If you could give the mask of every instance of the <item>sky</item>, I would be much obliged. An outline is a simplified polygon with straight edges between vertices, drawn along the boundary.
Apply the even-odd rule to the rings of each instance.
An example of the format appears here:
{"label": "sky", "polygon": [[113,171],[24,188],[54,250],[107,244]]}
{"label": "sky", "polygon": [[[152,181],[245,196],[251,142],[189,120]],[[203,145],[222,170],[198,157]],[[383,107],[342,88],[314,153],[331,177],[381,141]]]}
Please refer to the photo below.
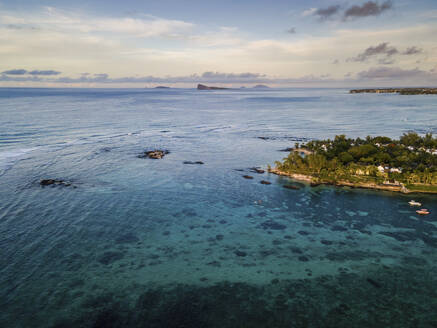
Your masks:
{"label": "sky", "polygon": [[342,87],[437,86],[437,0],[344,0],[267,1],[257,0],[222,1],[178,0],[87,0],[0,0],[0,87],[153,87],[159,85],[178,87],[192,87],[199,83],[232,87],[265,84],[275,87]]}

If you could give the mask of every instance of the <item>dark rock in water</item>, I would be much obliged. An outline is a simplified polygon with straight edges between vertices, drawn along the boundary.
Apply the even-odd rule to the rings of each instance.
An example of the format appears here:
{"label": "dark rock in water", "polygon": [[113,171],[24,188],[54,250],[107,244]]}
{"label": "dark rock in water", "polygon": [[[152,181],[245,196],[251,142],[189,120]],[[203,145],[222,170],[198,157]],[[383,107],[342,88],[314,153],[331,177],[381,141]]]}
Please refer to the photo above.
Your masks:
{"label": "dark rock in water", "polygon": [[71,183],[66,182],[62,180],[50,179],[44,179],[40,181],[40,185],[43,186],[62,186],[66,187],[71,186]]}
{"label": "dark rock in water", "polygon": [[310,186],[313,187],[317,187],[321,185],[320,183],[315,183],[314,182],[310,183]]}
{"label": "dark rock in water", "polygon": [[287,148],[283,149],[279,150],[279,151],[284,152],[290,152],[294,150],[294,148]]}
{"label": "dark rock in water", "polygon": [[286,226],[276,222],[272,220],[269,220],[262,223],[261,222],[261,227],[266,230],[266,229],[277,230],[282,230],[286,229]]}
{"label": "dark rock in water", "polygon": [[296,186],[292,185],[283,185],[283,188],[295,190],[299,190],[300,188]]}
{"label": "dark rock in water", "polygon": [[347,231],[348,229],[342,226],[336,225],[332,227],[331,230],[334,231]]}
{"label": "dark rock in water", "polygon": [[248,255],[247,254],[246,252],[237,250],[238,251],[233,252],[236,253],[234,254],[240,257],[244,257]]}
{"label": "dark rock in water", "polygon": [[290,246],[292,247],[289,247],[292,253],[297,254],[301,254],[304,252],[299,248],[294,246]]}
{"label": "dark rock in water", "polygon": [[180,212],[185,216],[189,217],[193,217],[197,216],[197,212],[194,209],[190,208],[185,208]]}
{"label": "dark rock in water", "polygon": [[271,182],[263,180],[261,181],[260,182],[260,183],[266,185],[270,185],[271,183]]}
{"label": "dark rock in water", "polygon": [[300,256],[298,257],[299,261],[306,262],[310,261],[309,260],[309,258],[305,256]]}
{"label": "dark rock in water", "polygon": [[99,262],[105,265],[107,265],[119,260],[123,258],[124,256],[124,254],[120,252],[110,251],[106,251],[108,252],[103,253],[98,259]]}
{"label": "dark rock in water", "polygon": [[376,288],[378,288],[378,289],[382,287],[381,284],[370,278],[367,278],[366,281],[370,284]]}
{"label": "dark rock in water", "polygon": [[259,168],[253,167],[255,168],[250,168],[250,171],[256,173],[261,174],[265,173],[265,171]]}
{"label": "dark rock in water", "polygon": [[326,258],[331,261],[336,261],[340,262],[349,261],[361,261],[370,258],[377,258],[382,256],[383,255],[377,252],[369,252],[358,250],[354,251],[340,251],[328,253],[326,254]]}
{"label": "dark rock in water", "polygon": [[244,175],[243,178],[248,179],[253,179],[253,177],[248,175]]}
{"label": "dark rock in water", "polygon": [[130,243],[135,243],[139,241],[139,238],[133,233],[128,233],[120,236],[115,240],[117,244]]}
{"label": "dark rock in water", "polygon": [[43,186],[52,185],[56,183],[61,183],[64,181],[60,180],[46,179],[45,180],[41,180],[40,183]]}
{"label": "dark rock in water", "polygon": [[258,139],[264,140],[268,140],[271,138],[267,137],[258,137]]}
{"label": "dark rock in water", "polygon": [[206,264],[209,266],[217,267],[221,267],[221,263],[218,261],[213,261]]}
{"label": "dark rock in water", "polygon": [[139,155],[138,158],[145,158],[158,159],[162,159],[165,155],[170,153],[169,151],[165,150],[155,150],[151,151],[146,151],[142,154]]}
{"label": "dark rock in water", "polygon": [[203,165],[204,163],[205,162],[199,161],[194,161],[196,162],[190,161],[184,161],[183,164],[194,165],[194,164]]}
{"label": "dark rock in water", "polygon": [[388,232],[386,232],[383,231],[378,233],[395,239],[402,242],[407,241],[411,241],[416,240],[418,236],[417,235],[416,233],[407,231],[401,232],[391,232],[387,231]]}
{"label": "dark rock in water", "polygon": [[403,264],[419,266],[424,266],[428,264],[428,262],[423,258],[416,257],[410,256],[405,256],[407,257],[403,257],[402,262]]}
{"label": "dark rock in water", "polygon": [[[110,327],[185,328],[260,328],[337,327],[437,327],[435,316],[435,280],[428,268],[411,267],[405,266],[398,268],[392,266],[389,270],[383,268],[374,274],[363,277],[353,273],[346,273],[335,275],[324,275],[314,279],[282,279],[278,276],[271,276],[268,286],[237,282],[224,281],[215,285],[211,277],[207,284],[187,284],[182,282],[173,286],[145,286],[135,305],[125,300],[127,294],[132,293],[131,289],[115,294],[102,293],[97,290],[89,294],[95,296],[87,303],[77,298],[81,312],[68,313],[59,324],[49,326],[53,328],[72,327],[106,328]],[[381,288],[375,287],[365,279],[371,277]],[[16,327],[29,327],[20,320]],[[244,258],[239,262],[251,262]],[[199,275],[197,279],[201,277],[210,277],[205,275]],[[306,274],[310,274],[311,270],[305,270]],[[264,273],[260,269],[256,273]]]}

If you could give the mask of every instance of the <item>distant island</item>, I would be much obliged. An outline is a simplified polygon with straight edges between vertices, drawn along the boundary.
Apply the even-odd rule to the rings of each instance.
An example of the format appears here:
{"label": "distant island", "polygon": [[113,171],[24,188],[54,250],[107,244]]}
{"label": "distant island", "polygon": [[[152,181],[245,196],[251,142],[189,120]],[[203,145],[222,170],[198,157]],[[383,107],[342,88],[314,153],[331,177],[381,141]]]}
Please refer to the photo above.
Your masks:
{"label": "distant island", "polygon": [[218,87],[208,86],[202,84],[198,84],[197,87],[198,90],[228,90],[229,88]]}
{"label": "distant island", "polygon": [[156,86],[155,89],[170,89],[170,87],[164,86]]}
{"label": "distant island", "polygon": [[379,88],[375,89],[356,89],[350,90],[350,93],[354,94],[361,93],[397,93],[401,95],[418,95],[437,94],[437,88],[390,88],[382,89],[384,88],[378,89]]}
{"label": "distant island", "polygon": [[426,134],[423,138],[414,132],[403,135],[398,141],[383,136],[352,139],[346,138],[345,134],[336,136],[334,140],[321,140],[311,141],[303,145],[296,144],[288,156],[281,162],[275,162],[276,168],[268,168],[269,172],[308,182],[313,185],[326,184],[402,192],[407,193],[413,192],[430,193],[437,193],[437,138],[433,138],[432,134]]}
{"label": "distant island", "polygon": [[267,89],[271,87],[264,85],[261,84],[253,86],[254,89]]}

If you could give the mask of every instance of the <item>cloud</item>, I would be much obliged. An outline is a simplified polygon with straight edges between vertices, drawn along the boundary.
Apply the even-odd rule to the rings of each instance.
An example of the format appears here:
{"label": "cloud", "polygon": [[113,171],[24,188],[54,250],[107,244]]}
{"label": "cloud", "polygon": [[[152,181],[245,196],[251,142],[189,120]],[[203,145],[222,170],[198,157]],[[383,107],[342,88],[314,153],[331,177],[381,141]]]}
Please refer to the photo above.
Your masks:
{"label": "cloud", "polygon": [[330,19],[330,18],[338,13],[339,13],[341,7],[339,6],[341,5],[331,5],[331,6],[324,8],[320,8],[314,11],[313,14],[315,16],[319,16],[317,17],[321,20],[325,20]]}
{"label": "cloud", "polygon": [[399,86],[404,85],[409,86],[414,85],[434,85],[437,81],[437,69],[426,71],[418,68],[412,69],[404,69],[397,67],[374,67],[367,70],[357,73],[353,79],[353,73],[349,72],[336,79],[329,74],[311,74],[293,78],[292,77],[286,78],[275,77],[257,73],[224,73],[211,71],[200,74],[161,77],[151,76],[131,76],[112,78],[107,73],[95,74],[83,74],[79,77],[44,77],[28,75],[20,76],[12,76],[4,74],[0,74],[0,82],[33,82],[37,85],[42,83],[45,84],[69,86],[96,86],[100,85],[105,87],[114,86],[121,87],[127,84],[133,86],[148,84],[182,84],[194,87],[197,83],[234,85],[249,84],[259,84],[259,83],[282,86],[291,85],[306,85],[310,86],[321,85],[335,85],[342,86],[355,84],[358,85],[372,81],[373,85],[393,85],[393,83]]}
{"label": "cloud", "polygon": [[[222,83],[254,83],[267,80],[266,75],[257,73],[225,73],[208,71],[201,74],[194,74],[185,76],[165,77],[143,76],[111,78],[108,74],[104,73],[98,74],[90,74],[86,73],[76,78],[69,77],[67,76],[55,78],[49,77],[39,77],[30,75],[26,75],[18,77],[14,77],[8,76],[4,71],[0,77],[0,81],[15,81],[19,82],[28,81],[37,81],[57,83],[141,83],[195,83],[199,82]],[[45,74],[48,75],[55,75],[53,74]]]}
{"label": "cloud", "polygon": [[29,72],[28,73],[28,74],[33,75],[47,75],[45,76],[52,75],[58,75],[62,73],[57,71],[51,70],[34,70]]}
{"label": "cloud", "polygon": [[208,72],[204,72],[201,76],[202,79],[210,79],[215,80],[219,79],[220,80],[249,79],[257,79],[261,77],[265,77],[265,75],[263,75],[256,73],[242,73],[238,74],[230,73]]}
{"label": "cloud", "polygon": [[145,76],[124,77],[112,78],[107,73],[97,74],[81,74],[81,76],[76,78],[66,76],[55,78],[51,77],[25,76],[19,76],[12,77],[4,74],[0,75],[0,81],[11,82],[35,82],[72,84],[94,84],[98,83],[105,84],[148,83],[162,84],[166,83],[170,84],[183,83],[188,83],[192,84],[201,83],[220,83],[224,84],[265,83],[286,84],[324,82],[330,81],[330,74],[323,74],[318,76],[311,74],[296,78],[279,78],[269,77],[265,74],[245,72],[247,73],[225,73],[208,71],[201,74],[195,74],[183,76],[169,76],[165,77]]}
{"label": "cloud", "polygon": [[375,67],[368,70],[360,72],[357,75],[358,78],[363,79],[420,79],[437,79],[437,74],[431,71],[427,71],[421,70],[417,68],[408,70],[409,69],[404,69],[396,67]]}
{"label": "cloud", "polygon": [[401,52],[395,47],[389,45],[387,41],[376,46],[367,48],[364,52],[356,56],[357,57],[350,58],[346,61],[364,62],[372,58],[381,55],[385,57],[378,59],[379,64],[389,65],[394,63],[393,55],[400,55],[409,56],[419,54],[424,51],[420,48],[415,47],[417,46],[408,47],[405,51]]}
{"label": "cloud", "polygon": [[58,75],[62,73],[57,71],[51,70],[36,70],[30,71],[23,69],[12,69],[10,70],[4,71],[0,74],[11,75],[32,75],[34,76],[43,75],[47,76],[52,75]]}
{"label": "cloud", "polygon": [[195,25],[192,23],[180,20],[174,20],[162,18],[150,15],[142,15],[136,18],[130,17],[93,17],[81,13],[64,11],[53,7],[45,7],[44,10],[26,15],[22,14],[18,15],[13,12],[5,13],[0,12],[0,21],[10,29],[20,30],[21,29],[31,29],[48,31],[88,33],[92,32],[109,33],[139,37],[144,38],[158,37],[175,38],[183,37],[191,32]]}
{"label": "cloud", "polygon": [[378,63],[382,65],[391,65],[395,63],[395,60],[391,58],[382,58],[378,60]]}
{"label": "cloud", "polygon": [[418,48],[415,46],[411,47],[410,47],[405,50],[402,54],[405,55],[412,55],[419,54],[423,52],[423,49],[419,48]]}
{"label": "cloud", "polygon": [[302,12],[302,16],[305,17],[314,15],[314,13],[319,9],[315,8],[311,8]]}
{"label": "cloud", "polygon": [[[361,5],[355,5],[345,9],[343,13],[343,21],[346,21],[352,19],[371,16],[378,16],[385,12],[393,7],[391,0],[387,0],[380,4],[376,1],[368,1]],[[340,17],[341,5],[333,5],[323,8],[312,8],[307,10],[302,13],[302,16],[317,16],[320,21],[331,19],[335,17]]]}
{"label": "cloud", "polygon": [[293,27],[289,29],[288,28],[287,33],[292,34],[296,34],[296,29],[297,28]]}
{"label": "cloud", "polygon": [[359,6],[360,5],[355,5],[347,9],[344,13],[344,19],[364,17],[373,16],[377,16],[390,9],[393,7],[392,2],[388,0],[380,4],[375,1],[366,1],[363,5]]}
{"label": "cloud", "polygon": [[350,59],[350,61],[361,62],[367,61],[369,58],[380,55],[385,55],[386,57],[390,57],[394,55],[399,53],[398,49],[394,48],[396,47],[389,46],[389,43],[385,42],[376,46],[367,48],[364,52],[355,57]]}
{"label": "cloud", "polygon": [[11,75],[23,75],[27,74],[27,70],[21,69],[11,69],[13,70],[9,70],[2,72],[2,74]]}

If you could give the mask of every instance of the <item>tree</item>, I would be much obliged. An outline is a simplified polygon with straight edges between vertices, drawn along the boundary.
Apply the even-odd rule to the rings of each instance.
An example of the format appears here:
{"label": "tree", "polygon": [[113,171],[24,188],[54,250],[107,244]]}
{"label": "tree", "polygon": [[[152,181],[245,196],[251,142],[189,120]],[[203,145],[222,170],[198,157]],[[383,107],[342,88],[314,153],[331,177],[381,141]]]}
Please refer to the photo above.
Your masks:
{"label": "tree", "polygon": [[421,138],[417,133],[413,132],[410,132],[402,135],[400,139],[400,143],[406,146],[419,147],[420,147],[421,143]]}
{"label": "tree", "polygon": [[347,164],[353,161],[354,158],[353,157],[350,153],[346,152],[341,152],[343,153],[340,153],[339,157],[338,157],[341,162],[345,164]]}

